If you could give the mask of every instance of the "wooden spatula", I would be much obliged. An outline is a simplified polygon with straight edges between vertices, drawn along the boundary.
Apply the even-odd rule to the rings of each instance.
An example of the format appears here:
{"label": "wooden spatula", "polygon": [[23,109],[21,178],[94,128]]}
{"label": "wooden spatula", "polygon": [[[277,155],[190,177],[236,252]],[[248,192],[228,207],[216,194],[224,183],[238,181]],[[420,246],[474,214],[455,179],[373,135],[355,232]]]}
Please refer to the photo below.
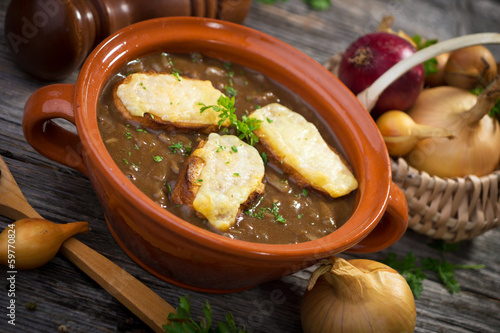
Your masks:
{"label": "wooden spatula", "polygon": [[[59,251],[63,255],[101,286],[151,328],[156,332],[164,332],[162,325],[166,324],[169,313],[176,312],[174,308],[141,282],[111,261],[74,238],[69,238],[62,245]],[[0,156],[0,215],[16,220],[27,218],[42,218],[30,205],[25,198],[3,159]]]}

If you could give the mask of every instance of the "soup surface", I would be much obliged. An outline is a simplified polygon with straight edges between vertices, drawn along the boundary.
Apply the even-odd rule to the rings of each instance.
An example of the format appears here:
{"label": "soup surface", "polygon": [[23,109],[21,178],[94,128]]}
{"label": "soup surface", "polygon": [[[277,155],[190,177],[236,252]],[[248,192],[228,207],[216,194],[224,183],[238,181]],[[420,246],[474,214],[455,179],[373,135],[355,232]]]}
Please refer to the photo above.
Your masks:
{"label": "soup surface", "polygon": [[[190,154],[200,141],[207,138],[207,134],[150,128],[140,122],[126,119],[117,109],[113,100],[113,88],[129,74],[137,72],[153,72],[175,73],[181,76],[211,81],[215,87],[228,96],[235,96],[235,105],[238,118],[270,103],[277,102],[299,113],[316,126],[327,143],[341,153],[341,149],[333,133],[307,104],[294,94],[260,73],[236,64],[206,57],[198,53],[188,54],[172,54],[160,53],[129,62],[108,82],[100,97],[98,109],[98,122],[101,136],[111,156],[118,166],[136,186],[160,206],[194,225],[219,233],[231,238],[254,242],[280,244],[304,242],[322,237],[334,231],[352,215],[355,201],[355,191],[345,196],[335,199],[310,189],[299,187],[294,180],[280,169],[279,163],[272,163],[262,154],[265,164],[265,193],[253,203],[252,207],[239,214],[235,225],[223,233],[215,229],[205,220],[197,216],[195,211],[184,205],[176,205],[169,199]],[[235,134],[234,128],[220,129],[219,134]],[[263,154],[263,149],[258,142],[255,147]]]}

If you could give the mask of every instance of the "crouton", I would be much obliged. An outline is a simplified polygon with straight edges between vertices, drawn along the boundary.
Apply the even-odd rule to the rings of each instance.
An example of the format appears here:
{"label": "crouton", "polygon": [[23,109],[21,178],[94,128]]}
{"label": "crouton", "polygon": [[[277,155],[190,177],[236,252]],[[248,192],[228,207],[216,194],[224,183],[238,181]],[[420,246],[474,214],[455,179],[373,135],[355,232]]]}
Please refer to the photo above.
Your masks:
{"label": "crouton", "polygon": [[253,112],[248,116],[262,121],[259,128],[254,131],[262,144],[269,153],[269,157],[278,162],[277,165],[292,176],[300,186],[313,188],[334,198],[345,195],[358,188],[358,183],[348,165],[338,153],[324,141],[316,126],[309,122],[301,115],[277,103],[272,103]]}
{"label": "crouton", "polygon": [[199,216],[206,219],[215,228],[221,231],[225,231],[235,224],[238,215],[252,204],[254,200],[264,193],[265,187],[263,182],[265,169],[261,156],[255,148],[245,143],[235,136],[231,135],[220,135],[213,133],[205,140],[191,154],[177,184],[174,188],[171,198],[174,203],[187,205],[196,211]]}
{"label": "crouton", "polygon": [[[201,102],[205,105],[217,105],[218,98],[223,94],[213,86],[211,82],[183,77],[171,74],[151,72],[145,72],[131,74],[115,86],[113,93],[114,101],[117,108],[127,119],[134,119],[146,126],[190,131],[197,130],[208,133],[217,130],[219,121],[218,112],[211,108],[207,108],[204,112],[200,112]],[[221,126],[228,126],[230,120],[226,120]]]}

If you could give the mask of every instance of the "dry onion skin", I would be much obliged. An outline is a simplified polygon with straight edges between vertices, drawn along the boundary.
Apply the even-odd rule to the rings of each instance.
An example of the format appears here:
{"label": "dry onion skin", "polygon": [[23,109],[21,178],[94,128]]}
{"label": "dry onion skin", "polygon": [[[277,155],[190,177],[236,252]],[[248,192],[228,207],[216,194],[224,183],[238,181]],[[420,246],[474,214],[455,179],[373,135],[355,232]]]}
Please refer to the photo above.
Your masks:
{"label": "dry onion skin", "polygon": [[444,78],[447,85],[457,87],[468,90],[475,88],[484,88],[494,79],[497,74],[497,65],[493,55],[484,45],[476,45],[452,51],[449,56],[444,69]]}
{"label": "dry onion skin", "polygon": [[345,333],[396,332],[413,332],[416,324],[416,310],[413,294],[404,277],[392,268],[376,261],[362,259],[346,260],[337,257],[333,257],[327,260],[323,260],[311,277],[308,288],[303,297],[301,308],[301,320],[304,333],[320,333],[341,332]]}
{"label": "dry onion skin", "polygon": [[446,85],[445,76],[445,67],[449,58],[450,54],[449,52],[445,52],[435,57],[437,64],[435,65],[436,71],[435,73],[428,74],[425,78],[425,85],[429,87],[434,87],[444,85]]}
{"label": "dry onion skin", "polygon": [[384,113],[377,119],[376,123],[378,128],[381,133],[389,153],[392,156],[404,156],[413,150],[419,141],[425,138],[431,137],[435,138],[438,137],[453,138],[453,134],[443,128],[428,126],[415,123],[411,117],[405,112],[397,110],[392,110]]}
{"label": "dry onion skin", "polygon": [[87,222],[76,222],[64,224],[58,224],[43,219],[35,218],[25,218],[17,221],[7,226],[0,234],[0,264],[5,266],[12,265],[18,270],[27,270],[39,267],[50,261],[57,253],[63,242],[77,233],[86,233],[89,229]]}
{"label": "dry onion skin", "polygon": [[438,138],[427,138],[419,141],[414,148],[405,158],[411,166],[430,175],[446,178],[457,177],[463,177],[467,175],[484,176],[495,170],[500,163],[500,126],[498,120],[489,116],[488,113],[500,96],[500,76],[497,76],[493,83],[478,96],[460,88],[443,86],[427,89],[423,91],[408,113],[416,123],[429,126],[444,128],[454,135],[454,139]]}

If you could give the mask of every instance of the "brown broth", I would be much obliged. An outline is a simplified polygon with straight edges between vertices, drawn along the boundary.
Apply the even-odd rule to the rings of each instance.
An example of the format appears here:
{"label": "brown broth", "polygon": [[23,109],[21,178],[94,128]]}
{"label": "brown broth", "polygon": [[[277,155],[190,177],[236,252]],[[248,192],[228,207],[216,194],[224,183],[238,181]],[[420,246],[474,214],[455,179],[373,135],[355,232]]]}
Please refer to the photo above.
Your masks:
{"label": "brown broth", "polygon": [[[198,140],[206,138],[206,134],[165,131],[143,127],[141,123],[127,120],[120,114],[114,104],[112,93],[114,86],[128,74],[136,72],[151,71],[171,73],[175,70],[183,76],[211,81],[216,88],[227,94],[236,91],[236,112],[239,118],[261,106],[274,102],[280,103],[301,114],[309,121],[316,125],[326,142],[341,152],[343,152],[333,133],[310,107],[297,96],[262,74],[239,65],[207,57],[197,53],[187,55],[162,53],[149,56],[130,62],[117,73],[106,86],[101,95],[98,107],[98,122],[101,136],[111,156],[118,166],[137,187],[158,204],[172,213],[197,226],[220,233],[212,228],[206,221],[196,216],[195,212],[186,206],[178,206],[171,202],[169,197],[185,164],[190,150],[195,149]],[[228,237],[253,242],[277,244],[304,242],[324,236],[334,231],[351,216],[354,208],[355,192],[343,197],[334,199],[309,189],[300,188],[289,176],[281,171],[278,165],[267,163],[265,180],[266,188],[265,193],[254,205],[250,212],[240,214],[235,225],[222,234]],[[285,219],[285,223],[275,220],[280,216]],[[256,148],[261,152],[261,147],[257,143]],[[230,129],[228,134],[235,134]]]}

